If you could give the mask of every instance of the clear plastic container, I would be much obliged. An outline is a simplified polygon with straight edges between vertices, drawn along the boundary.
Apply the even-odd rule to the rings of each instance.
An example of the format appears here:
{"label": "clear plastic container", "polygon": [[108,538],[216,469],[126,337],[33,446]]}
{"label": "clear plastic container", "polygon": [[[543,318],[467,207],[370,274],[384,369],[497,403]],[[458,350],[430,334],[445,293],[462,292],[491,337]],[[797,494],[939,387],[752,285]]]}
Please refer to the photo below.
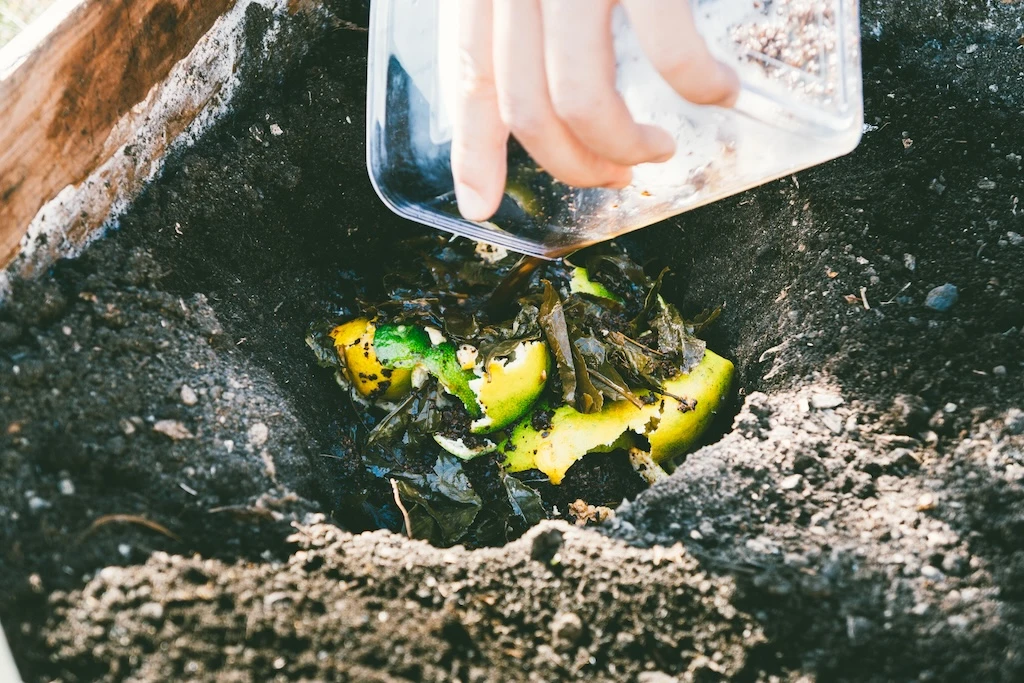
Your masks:
{"label": "clear plastic container", "polygon": [[449,158],[457,18],[452,0],[375,0],[372,6],[368,83],[367,158],[370,177],[381,199],[399,215],[430,226],[534,256],[554,258],[593,243],[603,241],[850,152],[860,140],[863,124],[858,4],[857,0],[690,0],[700,30],[715,56],[735,67],[743,85],[734,110],[689,104],[669,87],[644,56],[620,7],[614,17],[618,88],[636,121],[662,126],[676,138],[677,154],[666,163],[638,165],[631,185],[621,191],[567,187],[540,170],[518,146],[510,143],[508,181],[500,209],[489,222],[472,222],[461,219],[455,203]]}

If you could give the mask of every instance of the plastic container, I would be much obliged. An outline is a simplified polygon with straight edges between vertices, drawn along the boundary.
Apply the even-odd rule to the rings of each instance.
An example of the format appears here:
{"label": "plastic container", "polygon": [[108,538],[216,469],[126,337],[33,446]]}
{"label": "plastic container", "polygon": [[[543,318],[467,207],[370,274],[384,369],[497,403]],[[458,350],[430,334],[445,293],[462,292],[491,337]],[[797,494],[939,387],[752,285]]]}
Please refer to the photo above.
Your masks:
{"label": "plastic container", "polygon": [[700,31],[717,57],[735,66],[743,85],[735,109],[693,105],[676,95],[644,57],[621,8],[616,10],[614,25],[618,88],[636,120],[661,126],[676,138],[677,153],[669,162],[636,166],[633,183],[622,191],[571,188],[543,173],[515,143],[510,144],[508,183],[499,211],[489,222],[469,222],[458,216],[449,161],[452,132],[450,116],[455,68],[456,3],[444,0],[376,0],[372,5],[368,78],[367,160],[370,177],[381,199],[398,214],[423,224],[530,255],[554,258],[595,242],[603,241],[847,153],[857,145],[863,128],[863,113],[858,2],[843,0],[690,0]]}
{"label": "plastic container", "polygon": [[0,680],[4,683],[20,683],[22,680],[19,675],[12,655],[6,640],[2,625],[0,625]]}

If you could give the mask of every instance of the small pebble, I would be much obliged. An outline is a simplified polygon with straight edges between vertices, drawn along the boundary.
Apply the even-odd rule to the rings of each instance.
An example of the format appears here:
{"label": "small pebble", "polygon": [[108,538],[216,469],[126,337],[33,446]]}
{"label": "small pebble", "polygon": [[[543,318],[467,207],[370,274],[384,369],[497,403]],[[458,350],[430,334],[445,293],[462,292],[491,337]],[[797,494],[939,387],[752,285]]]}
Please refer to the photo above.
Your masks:
{"label": "small pebble", "polygon": [[41,498],[38,496],[33,496],[29,498],[28,503],[29,509],[33,512],[38,512],[47,509],[51,507],[51,503],[46,500]]}
{"label": "small pebble", "polygon": [[1011,245],[1016,246],[1020,246],[1024,245],[1024,236],[1014,231],[1008,231],[1006,235],[1007,239]]}
{"label": "small pebble", "polygon": [[136,432],[136,428],[132,421],[126,419],[122,419],[119,424],[122,431],[126,436],[131,436]]}
{"label": "small pebble", "polygon": [[794,474],[786,477],[780,482],[780,488],[784,490],[792,490],[797,488],[801,485],[802,477],[800,474]]}
{"label": "small pebble", "polygon": [[165,419],[156,422],[153,426],[154,431],[164,435],[175,441],[185,439],[191,439],[195,437],[186,426],[181,421]]}
{"label": "small pebble", "polygon": [[65,478],[60,481],[58,486],[61,494],[67,496],[71,496],[75,494],[75,487],[73,482],[69,478]]}
{"label": "small pebble", "polygon": [[198,402],[198,397],[195,391],[189,385],[183,385],[180,390],[180,397],[183,404],[187,406],[195,406]]}
{"label": "small pebble", "polygon": [[248,433],[249,443],[254,447],[259,447],[265,444],[269,437],[269,428],[265,423],[259,422],[254,424],[249,428]]}
{"label": "small pebble", "polygon": [[936,505],[935,500],[933,495],[929,493],[924,493],[918,499],[916,505],[916,510],[921,511],[926,511],[934,509]]}
{"label": "small pebble", "polygon": [[926,295],[925,306],[931,309],[942,312],[948,310],[954,306],[957,302],[959,294],[956,286],[948,283],[934,288]]}
{"label": "small pebble", "polygon": [[1001,377],[1005,377],[1007,374],[1007,369],[1004,365],[1000,365],[994,367],[992,371],[994,376]]}
{"label": "small pebble", "polygon": [[139,616],[144,619],[151,622],[158,622],[162,620],[164,615],[164,608],[160,603],[154,602],[147,602],[139,607]]}
{"label": "small pebble", "polygon": [[970,622],[967,616],[963,615],[955,615],[948,617],[947,622],[951,627],[958,629],[965,629],[969,626]]}
{"label": "small pebble", "polygon": [[931,565],[925,565],[921,570],[921,575],[925,578],[932,581],[939,581],[945,577],[939,569]]}
{"label": "small pebble", "polygon": [[817,393],[812,396],[810,403],[812,407],[819,410],[836,408],[844,403],[844,399],[838,395],[826,393]]}
{"label": "small pebble", "polygon": [[838,415],[831,411],[822,416],[822,422],[832,433],[837,434],[842,433],[844,426],[842,418]]}
{"label": "small pebble", "polygon": [[552,619],[550,626],[554,640],[560,645],[568,647],[574,645],[582,635],[584,630],[583,623],[579,616],[571,612],[558,612]]}

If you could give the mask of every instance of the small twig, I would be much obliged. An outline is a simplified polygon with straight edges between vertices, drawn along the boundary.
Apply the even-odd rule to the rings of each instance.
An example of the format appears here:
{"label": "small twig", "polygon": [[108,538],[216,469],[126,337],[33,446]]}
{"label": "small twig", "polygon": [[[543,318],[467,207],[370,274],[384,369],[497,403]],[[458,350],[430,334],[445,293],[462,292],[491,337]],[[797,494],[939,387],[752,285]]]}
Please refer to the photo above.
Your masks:
{"label": "small twig", "polygon": [[597,371],[587,367],[588,375],[616,391],[637,408],[641,409],[645,406],[642,401],[626,387],[617,385],[609,378]]}
{"label": "small twig", "polygon": [[650,354],[662,357],[667,358],[668,354],[655,350],[617,331],[612,331],[609,333],[609,337],[614,343],[621,344],[625,343],[631,345]]}
{"label": "small twig", "polygon": [[905,291],[912,285],[908,282],[892,297],[888,301],[882,302],[881,306],[882,305],[889,305],[895,302],[896,297],[897,297]]}
{"label": "small twig", "polygon": [[688,399],[674,394],[664,390],[663,388],[657,387],[651,387],[650,390],[654,394],[671,398],[682,404],[688,403],[691,399]]}
{"label": "small twig", "polygon": [[868,302],[866,295],[866,287],[861,287],[860,290],[861,297],[865,310],[872,310]]}
{"label": "small twig", "polygon": [[340,460],[344,460],[343,456],[339,456],[331,454],[322,453],[318,455],[320,457]]}
{"label": "small twig", "polygon": [[80,541],[91,535],[101,527],[113,523],[127,523],[136,524],[142,526],[159,533],[175,541],[181,542],[181,538],[177,535],[162,525],[158,523],[137,515],[123,514],[113,514],[102,516],[93,521],[87,530],[80,535]]}
{"label": "small twig", "polygon": [[394,478],[390,478],[389,481],[391,485],[394,499],[402,514],[408,538],[413,539],[413,534],[411,526],[411,522],[409,514],[400,497],[397,480]]}
{"label": "small twig", "polygon": [[783,350],[787,345],[789,341],[784,341],[777,345],[765,350],[759,357],[758,362],[765,362],[769,356]]}

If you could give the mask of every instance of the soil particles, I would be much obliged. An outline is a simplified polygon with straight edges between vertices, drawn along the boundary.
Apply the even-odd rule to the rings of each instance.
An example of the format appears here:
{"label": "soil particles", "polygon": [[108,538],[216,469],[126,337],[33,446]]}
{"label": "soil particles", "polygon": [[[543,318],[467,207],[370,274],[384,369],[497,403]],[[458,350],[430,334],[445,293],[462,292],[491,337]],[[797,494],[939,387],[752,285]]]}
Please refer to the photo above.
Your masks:
{"label": "soil particles", "polygon": [[424,230],[393,217],[374,195],[364,169],[365,17],[344,2],[327,3],[337,21],[326,33],[296,24],[268,55],[261,48],[269,17],[255,4],[248,13],[251,50],[241,74],[246,86],[234,110],[192,146],[180,151],[108,236],[36,280],[16,282],[0,314],[0,619],[26,681],[275,680],[426,681],[1024,681],[1024,126],[1024,8],[1018,0],[886,3],[861,2],[867,124],[861,146],[844,158],[636,233],[618,242],[651,273],[672,267],[663,294],[687,315],[722,306],[707,343],[737,364],[742,405],[723,437],[689,456],[669,479],[620,503],[611,517],[592,509],[590,526],[547,520],[504,547],[440,549],[386,530],[366,531],[338,511],[347,476],[331,453],[345,440],[351,409],[328,373],[318,369],[303,340],[310,321],[355,314],[355,295],[404,267],[393,245]]}

